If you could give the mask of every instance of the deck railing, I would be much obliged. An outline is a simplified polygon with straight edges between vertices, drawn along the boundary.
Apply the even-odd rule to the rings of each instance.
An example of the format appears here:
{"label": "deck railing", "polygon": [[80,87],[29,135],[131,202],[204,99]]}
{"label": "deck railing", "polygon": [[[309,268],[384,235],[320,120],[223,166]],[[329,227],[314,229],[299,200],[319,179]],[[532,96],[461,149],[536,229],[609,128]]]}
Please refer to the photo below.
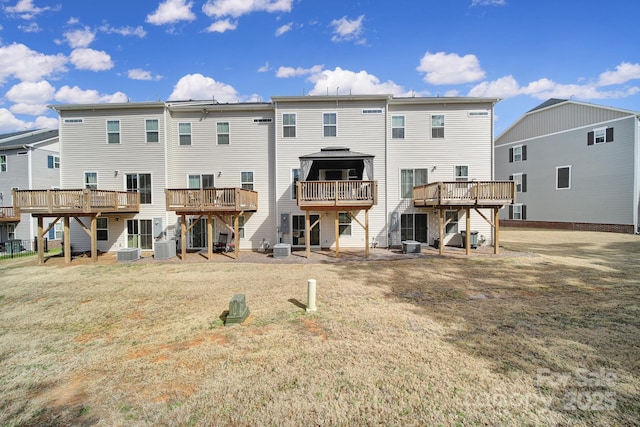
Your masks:
{"label": "deck railing", "polygon": [[11,222],[20,221],[20,215],[19,210],[17,210],[13,207],[0,207],[0,222]]}
{"label": "deck railing", "polygon": [[413,192],[414,206],[447,205],[485,205],[489,206],[507,204],[515,202],[515,186],[513,181],[453,181],[449,182],[436,182],[414,187]]}
{"label": "deck railing", "polygon": [[120,212],[138,212],[140,203],[139,193],[135,192],[81,189],[82,190],[18,190],[14,192],[14,206],[24,212],[31,213],[75,213]]}
{"label": "deck railing", "polygon": [[233,211],[237,212],[246,211],[257,211],[258,205],[258,192],[239,188],[213,188],[209,189],[165,189],[167,211],[188,212],[214,212]]}
{"label": "deck railing", "polygon": [[348,180],[350,181],[301,181],[297,183],[297,200],[298,206],[371,206],[377,204],[377,181]]}

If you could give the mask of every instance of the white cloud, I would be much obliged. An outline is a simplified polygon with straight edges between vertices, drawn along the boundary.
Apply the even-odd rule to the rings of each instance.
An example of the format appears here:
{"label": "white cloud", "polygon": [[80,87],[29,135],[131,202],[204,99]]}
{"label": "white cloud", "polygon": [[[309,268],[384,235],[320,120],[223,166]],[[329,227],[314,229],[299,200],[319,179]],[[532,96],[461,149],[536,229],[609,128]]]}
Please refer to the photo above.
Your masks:
{"label": "white cloud", "polygon": [[192,21],[196,19],[195,15],[191,10],[194,2],[183,0],[165,0],[164,2],[160,3],[157,9],[152,13],[147,15],[146,22],[156,25],[172,24],[181,21]]}
{"label": "white cloud", "polygon": [[482,69],[476,56],[471,54],[466,55],[462,57],[457,54],[453,53],[448,54],[443,52],[439,52],[434,54],[427,52],[421,60],[417,70],[426,73],[424,80],[425,82],[436,85],[468,83],[480,80],[485,77],[485,73]]}
{"label": "white cloud", "polygon": [[379,78],[365,71],[355,72],[338,67],[334,70],[325,70],[317,74],[312,75],[308,80],[315,84],[314,88],[308,93],[311,95],[326,95],[327,93],[332,95],[337,93],[342,94],[392,94],[398,96],[410,96],[414,93],[407,91],[401,86],[390,80],[382,83]]}
{"label": "white cloud", "polygon": [[261,66],[257,71],[261,73],[267,72],[270,71],[271,67],[270,68],[269,63],[268,61],[264,64],[266,65]]}
{"label": "white cloud", "polygon": [[0,46],[0,84],[7,78],[11,76],[24,81],[38,81],[47,76],[66,71],[66,66],[67,59],[63,54],[53,55],[45,55],[34,51],[22,44],[14,43],[7,46]]}
{"label": "white cloud", "polygon": [[89,46],[95,39],[95,32],[90,29],[88,26],[83,29],[69,31],[64,33],[64,36],[68,43],[70,47],[74,49],[79,48],[84,48]]}
{"label": "white cloud", "polygon": [[482,82],[469,91],[468,96],[479,97],[489,97],[508,98],[521,94],[521,89],[518,83],[513,76],[509,75],[490,82]]}
{"label": "white cloud", "polygon": [[231,86],[202,75],[203,74],[189,74],[182,77],[176,84],[172,93],[168,99],[171,100],[199,100],[214,99],[220,102],[236,102],[241,100],[236,90]]}
{"label": "white cloud", "polygon": [[10,106],[10,111],[15,114],[28,115],[36,116],[43,114],[47,111],[47,104],[34,104],[22,103],[18,103]]}
{"label": "white cloud", "polygon": [[144,38],[147,34],[147,33],[142,26],[132,27],[121,27],[119,28],[110,26],[109,24],[104,24],[99,27],[99,31],[109,34],[118,34],[122,36],[135,36],[140,38]]}
{"label": "white cloud", "polygon": [[304,69],[306,68],[299,67],[295,68],[291,67],[286,67],[280,66],[276,73],[276,77],[281,78],[289,78],[302,76],[309,75],[315,75],[323,71],[325,65],[314,65],[313,67]]}
{"label": "white cloud", "polygon": [[471,5],[472,7],[477,6],[501,6],[506,5],[506,0],[472,0],[472,4]]}
{"label": "white cloud", "polygon": [[10,101],[15,103],[32,104],[45,104],[54,97],[55,89],[46,79],[38,82],[22,82],[13,86],[5,95],[5,98]]}
{"label": "white cloud", "polygon": [[41,116],[37,117],[34,123],[36,129],[56,129],[59,127],[59,123],[57,118],[55,118],[44,116]]}
{"label": "white cloud", "polygon": [[18,28],[22,31],[26,33],[34,33],[41,32],[42,28],[36,23],[32,22],[27,25],[19,25]]}
{"label": "white cloud", "polygon": [[211,24],[205,31],[208,32],[214,32],[223,33],[229,30],[235,30],[237,27],[237,22],[233,22],[228,19],[219,20]]}
{"label": "white cloud", "polygon": [[330,39],[334,42],[349,41],[353,41],[357,44],[362,44],[366,43],[366,39],[362,37],[364,29],[363,24],[364,15],[360,15],[357,19],[350,20],[345,16],[339,19],[332,20],[330,24],[334,29],[332,38]]}
{"label": "white cloud", "polygon": [[142,80],[146,81],[157,80],[161,80],[163,76],[157,75],[154,76],[150,71],[148,71],[141,69],[132,69],[127,72],[128,79],[137,80]]}
{"label": "white cloud", "polygon": [[281,12],[290,12],[292,7],[293,0],[208,0],[202,7],[203,12],[208,16],[218,18],[228,16],[235,18],[254,12],[266,12],[270,13]]}
{"label": "white cloud", "polygon": [[4,108],[0,108],[0,132],[4,133],[19,130],[23,130],[32,128],[34,124],[26,122],[15,117],[8,109]]}
{"label": "white cloud", "polygon": [[113,94],[101,94],[95,90],[81,90],[78,86],[70,87],[65,85],[57,91],[54,97],[56,101],[65,103],[74,104],[108,103],[128,102],[128,97],[123,93],[118,91]]}
{"label": "white cloud", "polygon": [[603,86],[619,84],[623,84],[631,80],[635,80],[640,79],[640,64],[634,64],[626,62],[623,62],[616,67],[615,71],[607,71],[600,74],[598,85]]}
{"label": "white cloud", "polygon": [[28,20],[33,18],[37,15],[42,13],[46,11],[56,11],[60,10],[61,6],[59,5],[52,7],[49,6],[45,7],[37,7],[33,4],[33,0],[19,0],[15,6],[9,6],[4,8],[6,13],[12,15],[18,15],[20,18]]}
{"label": "white cloud", "polygon": [[278,28],[277,29],[275,33],[276,37],[278,37],[292,30],[293,24],[291,21],[290,23],[283,25]]}
{"label": "white cloud", "polygon": [[70,56],[70,60],[77,69],[96,71],[104,71],[113,68],[114,64],[109,55],[105,52],[88,48],[74,49]]}

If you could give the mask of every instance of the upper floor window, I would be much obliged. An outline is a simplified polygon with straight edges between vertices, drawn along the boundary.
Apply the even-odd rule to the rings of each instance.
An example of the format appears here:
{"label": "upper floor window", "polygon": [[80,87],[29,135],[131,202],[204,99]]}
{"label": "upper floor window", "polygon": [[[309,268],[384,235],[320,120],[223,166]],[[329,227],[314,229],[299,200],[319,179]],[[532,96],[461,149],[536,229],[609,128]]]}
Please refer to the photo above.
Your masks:
{"label": "upper floor window", "polygon": [[96,190],[97,188],[97,172],[84,172],[84,187],[85,189]]}
{"label": "upper floor window", "polygon": [[151,204],[151,174],[133,174],[126,174],[126,179],[127,191],[139,192],[140,196],[140,204]]}
{"label": "upper floor window", "polygon": [[514,174],[509,177],[509,180],[514,181],[514,184],[516,192],[520,193],[522,192],[526,192],[527,175],[522,173],[517,173],[519,174]]}
{"label": "upper floor window", "polygon": [[6,172],[7,170],[7,156],[5,155],[0,155],[0,172]]}
{"label": "upper floor window", "polygon": [[228,145],[230,142],[230,137],[229,122],[218,122],[217,125],[217,144],[220,145]]}
{"label": "upper floor window", "polygon": [[566,166],[556,167],[556,189],[570,189],[571,185],[571,166]]}
{"label": "upper floor window", "polygon": [[405,116],[392,116],[392,139],[404,139],[405,135]]}
{"label": "upper floor window", "polygon": [[337,137],[337,113],[323,113],[323,137]]}
{"label": "upper floor window", "polygon": [[111,144],[120,144],[120,120],[107,120],[107,142]]}
{"label": "upper floor window", "polygon": [[459,165],[461,166],[455,166],[455,180],[458,181],[468,181],[468,166],[464,165]]}
{"label": "upper floor window", "polygon": [[249,190],[253,190],[254,188],[254,176],[253,172],[241,172],[241,187],[244,189]]}
{"label": "upper floor window", "polygon": [[146,137],[146,143],[155,143],[159,142],[159,121],[156,119],[148,119],[145,121]]}
{"label": "upper floor window", "polygon": [[296,200],[297,198],[297,182],[300,181],[301,170],[298,168],[294,169],[292,169],[292,175],[291,173],[292,179],[292,185],[291,196],[292,200]]}
{"label": "upper floor window", "polygon": [[401,169],[401,198],[413,198],[413,187],[416,186],[426,184],[428,183],[427,179],[428,171],[427,169]]}
{"label": "upper floor window", "polygon": [[431,129],[432,133],[431,138],[444,138],[445,124],[445,115],[431,115]]}
{"label": "upper floor window", "polygon": [[283,113],[282,117],[283,127],[283,137],[287,138],[291,138],[296,137],[296,113]]}
{"label": "upper floor window", "polygon": [[610,127],[608,128],[605,127],[596,129],[587,133],[587,144],[590,145],[612,142],[614,134],[614,128]]}
{"label": "upper floor window", "polygon": [[191,123],[185,122],[187,123],[180,123],[178,124],[179,136],[179,145],[191,145]]}
{"label": "upper floor window", "polygon": [[55,155],[48,155],[47,160],[49,170],[50,169],[59,169],[60,167],[60,157]]}

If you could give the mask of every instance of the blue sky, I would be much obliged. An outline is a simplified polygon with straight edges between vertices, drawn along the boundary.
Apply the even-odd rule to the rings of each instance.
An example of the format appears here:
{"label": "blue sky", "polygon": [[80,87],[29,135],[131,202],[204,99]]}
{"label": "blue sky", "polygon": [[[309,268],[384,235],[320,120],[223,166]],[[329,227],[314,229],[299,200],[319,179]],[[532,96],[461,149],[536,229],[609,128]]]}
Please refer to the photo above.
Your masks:
{"label": "blue sky", "polygon": [[0,133],[43,127],[57,128],[57,115],[45,107],[50,104],[156,101],[215,98],[218,102],[268,101],[271,96],[382,93],[404,96],[486,96],[504,99],[496,105],[496,136],[523,114],[550,97],[572,99],[640,112],[640,52],[637,29],[640,6],[639,0],[581,1],[537,0],[415,0],[411,1],[353,0],[109,0],[0,0]]}

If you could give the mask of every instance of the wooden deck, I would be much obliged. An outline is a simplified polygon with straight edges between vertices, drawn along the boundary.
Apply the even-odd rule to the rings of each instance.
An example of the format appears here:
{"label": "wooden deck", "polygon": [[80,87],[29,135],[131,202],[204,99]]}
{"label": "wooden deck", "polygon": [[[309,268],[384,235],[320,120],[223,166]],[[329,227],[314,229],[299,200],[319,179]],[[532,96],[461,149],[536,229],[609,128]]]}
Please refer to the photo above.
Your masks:
{"label": "wooden deck", "polygon": [[138,192],[133,192],[98,190],[81,189],[79,190],[18,190],[14,192],[14,205],[20,212],[35,215],[74,215],[81,216],[85,214],[90,215],[108,213],[139,213],[140,198]]}
{"label": "wooden deck", "polygon": [[515,186],[513,181],[451,181],[449,182],[436,182],[424,185],[414,187],[413,192],[413,201],[415,207],[476,207],[480,208],[485,207],[499,207],[510,204],[515,203]]}
{"label": "wooden deck", "polygon": [[349,210],[368,209],[377,204],[377,181],[348,180],[350,181],[302,181],[297,183],[297,205],[304,210]]}
{"label": "wooden deck", "polygon": [[166,189],[166,210],[184,214],[228,213],[255,212],[258,208],[258,192],[239,188],[213,188],[211,189]]}
{"label": "wooden deck", "polygon": [[0,207],[0,222],[19,222],[20,220],[20,212],[12,207]]}

